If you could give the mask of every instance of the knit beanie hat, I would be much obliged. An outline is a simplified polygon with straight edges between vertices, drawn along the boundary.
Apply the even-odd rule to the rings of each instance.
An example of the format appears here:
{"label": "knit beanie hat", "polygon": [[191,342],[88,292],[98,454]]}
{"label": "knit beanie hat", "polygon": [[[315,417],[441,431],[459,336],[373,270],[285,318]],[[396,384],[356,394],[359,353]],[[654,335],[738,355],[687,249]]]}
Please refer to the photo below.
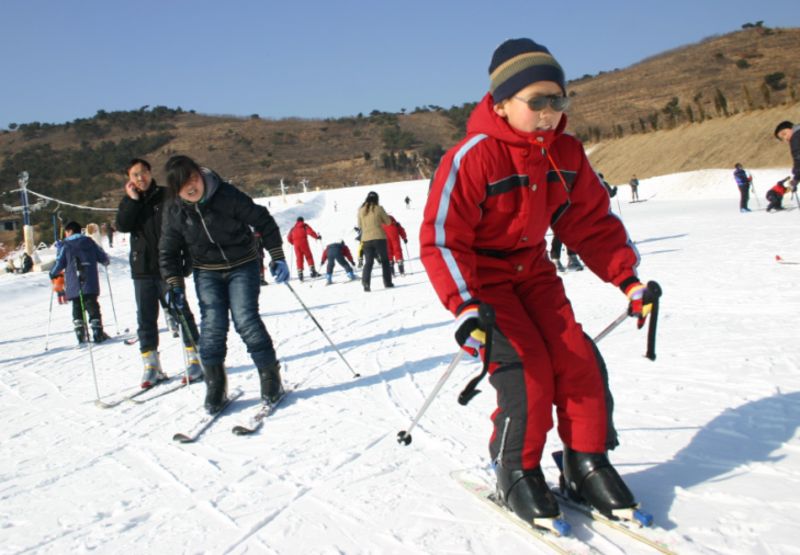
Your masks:
{"label": "knit beanie hat", "polygon": [[523,38],[519,39],[509,39],[498,46],[494,53],[489,67],[490,83],[490,91],[496,104],[511,97],[524,87],[539,81],[552,81],[558,83],[565,95],[566,92],[564,71],[545,46],[538,44],[530,39]]}

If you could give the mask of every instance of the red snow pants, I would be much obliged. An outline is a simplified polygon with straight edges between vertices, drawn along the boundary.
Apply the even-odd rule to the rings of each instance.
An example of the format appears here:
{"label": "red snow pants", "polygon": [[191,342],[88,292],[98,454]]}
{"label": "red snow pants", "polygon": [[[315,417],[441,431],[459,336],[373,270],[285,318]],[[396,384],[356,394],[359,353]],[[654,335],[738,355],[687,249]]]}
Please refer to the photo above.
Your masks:
{"label": "red snow pants", "polygon": [[[493,461],[498,459],[507,469],[531,469],[539,466],[548,431],[553,427],[552,411],[555,404],[558,422],[557,429],[562,442],[576,451],[605,453],[607,432],[615,435],[606,404],[606,384],[600,369],[601,359],[593,344],[576,321],[561,280],[556,274],[553,266],[542,257],[542,263],[536,263],[519,278],[480,287],[480,300],[495,308],[496,324],[491,356],[490,381],[496,390],[498,407],[493,414],[494,429],[490,442],[490,453]],[[609,395],[610,412],[614,402]]]}
{"label": "red snow pants", "polygon": [[315,265],[309,245],[307,241],[299,241],[294,244],[294,248],[296,260],[296,265],[298,270],[303,270],[304,266],[304,259],[310,267]]}

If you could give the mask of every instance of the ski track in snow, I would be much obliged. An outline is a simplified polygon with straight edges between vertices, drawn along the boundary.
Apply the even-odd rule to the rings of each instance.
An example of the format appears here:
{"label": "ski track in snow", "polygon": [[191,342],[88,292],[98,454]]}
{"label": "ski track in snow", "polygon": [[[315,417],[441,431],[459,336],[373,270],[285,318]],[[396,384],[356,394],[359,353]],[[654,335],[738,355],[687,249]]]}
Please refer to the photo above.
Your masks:
{"label": "ski track in snow", "polygon": [[[88,348],[75,348],[69,307],[54,304],[48,325],[49,283],[44,273],[0,277],[5,319],[0,324],[0,440],[0,554],[85,552],[248,553],[545,553],[549,550],[478,503],[448,476],[454,469],[471,468],[475,477],[493,483],[487,450],[495,399],[490,384],[466,408],[456,404],[457,395],[481,364],[464,359],[413,432],[412,445],[398,446],[395,434],[407,427],[456,353],[451,316],[440,306],[418,258],[418,233],[428,183],[419,181],[290,196],[286,205],[272,197],[270,208],[284,232],[300,214],[329,241],[345,239],[355,253],[352,228],[357,208],[370,189],[378,190],[383,205],[406,227],[409,235],[407,275],[394,277],[395,289],[384,290],[378,267],[367,295],[337,267],[330,288],[321,278],[291,285],[360,377],[356,379],[287,287],[273,283],[261,289],[260,311],[284,364],[284,380],[297,388],[255,436],[236,437],[229,430],[257,403],[258,379],[244,346],[231,327],[227,361],[230,384],[246,393],[196,445],[177,445],[171,435],[190,425],[201,409],[205,386],[196,385],[143,404],[124,403],[107,410],[97,408]],[[795,336],[800,303],[798,266],[776,264],[775,255],[800,261],[800,211],[765,214],[763,194],[785,170],[752,170],[762,209],[739,215],[738,196],[730,170],[708,170],[641,180],[642,204],[612,199],[641,255],[641,278],[658,280],[664,290],[655,363],[644,359],[646,334],[627,321],[599,344],[609,368],[621,445],[610,457],[679,553],[800,553],[795,537],[800,483],[800,357]],[[562,275],[577,316],[589,335],[595,335],[626,307],[623,295],[587,271]],[[127,347],[119,338],[93,348],[98,386],[105,401],[136,391],[141,368],[137,345]],[[115,322],[103,275],[100,300],[108,333],[135,331],[135,308],[123,235],[118,235],[109,270],[117,317]],[[647,553],[649,549],[566,511],[576,535],[604,553]],[[162,325],[160,353],[167,374],[179,374],[183,365],[181,346]],[[558,477],[548,453],[562,447],[555,432],[549,434],[542,468],[552,482]],[[323,245],[310,244],[317,262]],[[406,194],[413,198],[410,211],[402,204]],[[196,307],[192,284],[188,286],[190,303]]]}

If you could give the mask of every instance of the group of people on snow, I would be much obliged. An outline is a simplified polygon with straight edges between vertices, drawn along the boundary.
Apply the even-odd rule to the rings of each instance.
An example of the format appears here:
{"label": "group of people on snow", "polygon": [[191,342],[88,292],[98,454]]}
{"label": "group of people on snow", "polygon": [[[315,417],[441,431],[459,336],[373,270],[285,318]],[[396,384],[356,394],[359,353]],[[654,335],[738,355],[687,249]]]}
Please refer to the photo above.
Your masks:
{"label": "group of people on snow", "polygon": [[[635,497],[609,460],[607,453],[618,445],[606,364],[598,349],[578,323],[557,273],[562,239],[568,246],[569,266],[581,256],[586,266],[604,281],[620,289],[630,314],[642,328],[659,294],[637,276],[639,255],[622,222],[610,211],[611,188],[592,168],[581,143],[565,131],[569,101],[564,71],[549,49],[528,38],[503,41],[493,53],[489,68],[489,91],[470,114],[465,138],[445,154],[432,179],[420,231],[421,259],[436,294],[454,318],[456,343],[470,355],[483,357],[497,400],[489,449],[501,502],[525,521],[558,517],[560,508],[544,477],[541,462],[547,433],[553,426],[553,405],[563,449],[563,472],[565,492],[609,515],[636,507]],[[270,254],[269,270],[278,284],[290,279],[279,228],[269,211],[215,173],[186,156],[173,156],[166,164],[167,188],[158,187],[145,160],[132,160],[115,228],[131,235],[130,263],[137,305],[138,335],[145,372],[141,387],[149,387],[164,378],[158,359],[157,315],[162,302],[180,323],[190,369],[189,379],[205,379],[205,409],[218,412],[226,401],[225,359],[229,318],[245,344],[259,376],[262,400],[273,403],[282,393],[280,365],[270,336],[259,313],[261,250]],[[97,264],[109,263],[104,251],[80,235],[80,225],[67,224],[68,234],[53,272],[66,268],[66,296],[72,299],[78,340],[85,340],[74,298],[87,310],[95,338],[104,336],[97,304]],[[383,209],[374,190],[357,210],[359,240],[364,259],[361,281],[364,292],[370,292],[373,265],[379,262],[384,287],[393,288],[392,261],[404,272],[400,239],[407,241],[405,230]],[[323,238],[299,217],[286,239],[294,247],[300,280],[306,263],[312,277],[318,276],[307,238]],[[354,280],[353,256],[343,241],[328,244],[322,257],[328,283],[336,260]],[[800,132],[786,121],[774,133],[791,144],[795,163],[792,187],[800,176]],[[199,331],[186,301],[185,278],[192,272],[201,316]],[[546,255],[545,232],[551,227],[555,235],[549,259]],[[636,176],[630,182],[633,199],[638,200]]]}
{"label": "group of people on snow", "polygon": [[[793,165],[791,174],[775,183],[767,192],[765,196],[768,203],[766,210],[768,212],[783,210],[782,202],[784,196],[788,191],[796,196],[798,183],[800,183],[800,124],[796,125],[790,121],[782,121],[775,127],[774,136],[778,140],[789,144]],[[740,213],[752,212],[748,205],[750,191],[755,192],[753,182],[752,175],[744,169],[741,163],[736,163],[733,174],[740,194]]]}

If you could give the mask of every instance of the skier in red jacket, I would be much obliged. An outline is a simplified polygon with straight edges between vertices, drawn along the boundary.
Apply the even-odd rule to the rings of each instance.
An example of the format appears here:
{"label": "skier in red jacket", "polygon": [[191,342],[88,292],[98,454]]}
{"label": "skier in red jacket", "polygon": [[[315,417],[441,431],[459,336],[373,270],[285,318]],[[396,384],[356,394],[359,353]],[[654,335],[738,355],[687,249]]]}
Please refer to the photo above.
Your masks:
{"label": "skier in red jacket", "polygon": [[544,236],[549,226],[602,279],[619,287],[628,297],[631,314],[642,324],[652,308],[651,292],[637,277],[638,254],[621,222],[610,210],[609,197],[577,139],[564,133],[568,101],[563,70],[548,50],[530,39],[511,39],[499,45],[489,67],[490,91],[473,110],[467,125],[467,136],[444,156],[432,180],[420,233],[421,259],[440,300],[456,317],[456,340],[470,355],[485,354],[486,331],[477,307],[484,302],[496,312],[489,366],[490,381],[497,391],[498,408],[493,414],[494,432],[489,443],[501,500],[522,519],[533,523],[535,518],[552,519],[561,513],[539,466],[547,434],[553,425],[552,412],[556,406],[559,435],[564,444],[564,475],[569,495],[581,498],[606,514],[637,505],[633,496],[607,458],[607,450],[617,446],[604,363],[596,347],[577,322],[553,263],[547,257]]}
{"label": "skier in red jacket", "polygon": [[304,261],[308,263],[311,277],[315,278],[321,275],[316,271],[312,254],[308,242],[308,236],[321,241],[321,236],[316,233],[309,225],[305,224],[303,217],[298,217],[296,223],[287,236],[287,241],[294,246],[299,281],[303,281]]}
{"label": "skier in red jacket", "polygon": [[400,241],[402,239],[406,244],[408,241],[406,231],[398,221],[392,216],[390,216],[391,224],[382,225],[387,237],[387,247],[388,257],[391,265],[392,275],[395,275],[395,262],[397,262],[400,275],[405,275],[404,270],[404,262],[403,253]]}

